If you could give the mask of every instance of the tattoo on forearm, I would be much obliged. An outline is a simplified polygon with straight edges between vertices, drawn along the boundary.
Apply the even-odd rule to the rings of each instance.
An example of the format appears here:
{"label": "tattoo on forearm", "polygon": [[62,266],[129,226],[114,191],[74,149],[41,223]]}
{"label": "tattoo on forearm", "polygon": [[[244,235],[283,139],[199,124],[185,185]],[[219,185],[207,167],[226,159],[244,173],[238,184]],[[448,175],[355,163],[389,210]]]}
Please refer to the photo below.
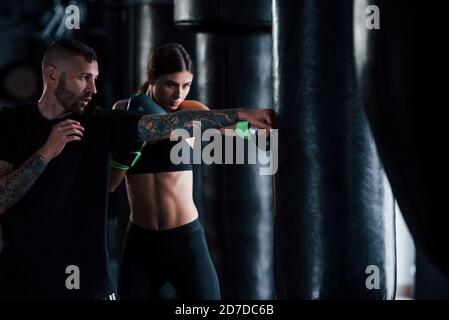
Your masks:
{"label": "tattoo on forearm", "polygon": [[139,122],[138,127],[139,138],[145,141],[150,141],[168,137],[173,130],[178,129],[186,129],[191,135],[193,132],[193,121],[200,121],[202,130],[205,130],[211,128],[220,128],[227,127],[234,124],[239,121],[237,110],[215,111],[193,110],[186,111],[188,110],[165,115],[149,116],[143,116]]}
{"label": "tattoo on forearm", "polygon": [[44,170],[48,163],[37,153],[32,156],[19,168],[3,178],[0,178],[0,213],[3,212],[23,198]]}

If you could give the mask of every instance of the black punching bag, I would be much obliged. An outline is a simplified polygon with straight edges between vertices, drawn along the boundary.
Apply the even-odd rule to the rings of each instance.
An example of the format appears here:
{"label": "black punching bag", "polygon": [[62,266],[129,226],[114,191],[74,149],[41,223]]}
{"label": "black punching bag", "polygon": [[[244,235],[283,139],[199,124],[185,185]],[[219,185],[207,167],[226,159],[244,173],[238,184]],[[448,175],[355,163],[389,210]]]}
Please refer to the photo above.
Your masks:
{"label": "black punching bag", "polygon": [[[272,75],[271,2],[267,0],[224,0],[216,1],[175,1],[175,22],[180,29],[196,33],[196,58],[197,62],[195,80],[198,85],[198,99],[213,109],[246,107],[251,108],[272,108]],[[273,241],[272,176],[260,176],[258,165],[223,165],[202,166],[202,209],[200,216],[205,228],[210,251],[219,275],[222,297],[226,299],[274,299]]]}
{"label": "black punching bag", "polygon": [[114,83],[113,93],[120,99],[127,97],[131,94],[136,92],[137,88],[146,81],[147,77],[146,71],[149,55],[160,45],[173,42],[181,43],[190,54],[194,49],[194,36],[180,33],[175,27],[173,19],[174,5],[174,0],[138,0],[130,1],[120,0],[117,5],[113,5],[114,17],[115,22],[110,32],[115,36],[111,38],[115,46],[110,50],[115,50],[120,54],[112,55],[114,58],[116,76],[111,79]]}
{"label": "black punching bag", "polygon": [[[357,62],[360,89],[363,94],[365,107],[374,135],[378,149],[402,213],[418,248],[423,250],[442,271],[449,275],[449,212],[447,202],[447,184],[449,180],[449,173],[447,109],[448,102],[446,94],[449,90],[449,51],[445,44],[448,32],[447,13],[435,3],[423,1],[397,1],[354,1],[359,14],[355,15]],[[379,29],[374,29],[376,14],[379,19]]]}
{"label": "black punching bag", "polygon": [[273,0],[274,101],[279,131],[279,169],[275,179],[275,233],[276,277],[279,299],[393,299],[395,292],[395,264],[394,199],[376,150],[356,87],[356,77],[353,53],[352,18],[352,0],[335,1],[295,0]]}

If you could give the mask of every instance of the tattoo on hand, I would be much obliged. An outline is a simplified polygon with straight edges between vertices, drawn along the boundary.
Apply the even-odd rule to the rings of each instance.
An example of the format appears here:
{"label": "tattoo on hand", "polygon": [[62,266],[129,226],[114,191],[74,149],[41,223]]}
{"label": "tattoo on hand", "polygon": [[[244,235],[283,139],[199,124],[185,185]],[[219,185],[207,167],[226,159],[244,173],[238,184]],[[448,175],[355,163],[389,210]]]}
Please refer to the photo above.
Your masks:
{"label": "tattoo on hand", "polygon": [[19,168],[11,173],[0,179],[0,213],[3,212],[23,198],[44,170],[48,163],[37,153],[32,156]]}
{"label": "tattoo on hand", "polygon": [[234,124],[239,121],[237,110],[215,111],[193,110],[186,110],[166,115],[144,116],[139,120],[138,128],[139,138],[145,141],[150,141],[169,137],[170,133],[174,130],[179,129],[186,129],[192,136],[193,132],[193,121],[201,121],[201,130],[206,130],[210,128],[220,128],[227,127]]}

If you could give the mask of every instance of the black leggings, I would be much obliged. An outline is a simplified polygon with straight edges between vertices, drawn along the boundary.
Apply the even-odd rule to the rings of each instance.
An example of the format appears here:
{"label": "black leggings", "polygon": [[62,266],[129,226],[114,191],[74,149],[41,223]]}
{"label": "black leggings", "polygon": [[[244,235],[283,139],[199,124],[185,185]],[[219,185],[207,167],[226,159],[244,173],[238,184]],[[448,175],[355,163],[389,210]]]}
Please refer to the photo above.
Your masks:
{"label": "black leggings", "polygon": [[156,231],[146,229],[130,223],[127,230],[119,277],[119,295],[121,299],[156,299],[161,288],[166,282],[170,282],[175,289],[180,299],[195,299],[216,300],[220,299],[220,292],[217,274],[209,254],[203,229],[197,218],[196,220],[185,225],[173,229]]}

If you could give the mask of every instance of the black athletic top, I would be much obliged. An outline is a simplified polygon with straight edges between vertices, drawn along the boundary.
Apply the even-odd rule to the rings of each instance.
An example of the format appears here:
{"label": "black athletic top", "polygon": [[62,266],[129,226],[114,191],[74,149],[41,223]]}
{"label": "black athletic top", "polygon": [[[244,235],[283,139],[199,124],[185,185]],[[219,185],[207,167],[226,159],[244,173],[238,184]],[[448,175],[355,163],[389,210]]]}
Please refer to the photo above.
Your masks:
{"label": "black athletic top", "polygon": [[[3,246],[0,256],[0,292],[9,293],[6,283],[24,298],[101,298],[115,289],[108,272],[107,237],[107,201],[111,156],[117,153],[131,151],[137,140],[137,124],[140,116],[122,111],[107,111],[97,107],[91,107],[82,115],[71,115],[66,117],[80,122],[85,129],[84,136],[81,141],[69,142],[58,156],[51,160],[39,178],[24,197],[0,216],[3,240]],[[0,160],[14,164],[17,169],[46,142],[53,125],[65,119],[48,120],[41,115],[36,102],[31,104],[1,109],[0,114]],[[79,267],[80,289],[67,289],[66,280],[74,271],[66,273],[66,268],[71,265]]]}
{"label": "black athletic top", "polygon": [[[153,143],[149,143],[143,148],[141,157],[132,168],[131,168],[126,172],[130,174],[168,172],[192,170],[193,156],[193,152],[185,139],[180,141],[161,140]],[[185,157],[181,163],[176,164],[171,161],[171,152],[176,153],[178,158],[181,160],[183,155]],[[182,154],[186,152],[186,156]]]}

